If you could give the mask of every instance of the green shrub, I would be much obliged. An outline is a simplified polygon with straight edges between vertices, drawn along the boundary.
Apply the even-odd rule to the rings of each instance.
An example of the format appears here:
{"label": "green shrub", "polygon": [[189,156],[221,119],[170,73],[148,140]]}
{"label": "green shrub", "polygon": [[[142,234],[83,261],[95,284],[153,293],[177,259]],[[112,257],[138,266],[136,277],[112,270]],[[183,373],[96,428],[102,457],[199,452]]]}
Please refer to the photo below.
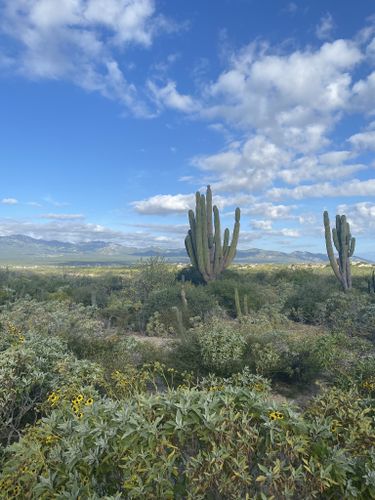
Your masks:
{"label": "green shrub", "polygon": [[374,422],[369,410],[369,402],[354,391],[345,392],[334,389],[317,398],[304,414],[298,415],[290,405],[271,404],[266,382],[247,374],[236,379],[210,379],[197,385],[149,395],[135,393],[124,402],[99,397],[90,406],[84,405],[79,419],[68,407],[62,406],[53,411],[52,415],[30,428],[22,439],[5,450],[0,485],[4,495],[22,498],[46,498],[50,497],[73,498],[192,498],[196,499],[221,498],[375,498],[375,485],[373,471],[375,463],[374,443],[375,435]]}
{"label": "green shrub", "polygon": [[76,336],[94,334],[100,335],[104,330],[103,322],[97,319],[95,310],[90,307],[85,307],[79,304],[71,304],[66,302],[54,301],[39,302],[39,301],[27,299],[21,299],[2,308],[0,314],[0,324],[8,322],[12,322],[23,330],[54,335],[64,335],[72,332]]}
{"label": "green shrub", "polygon": [[187,303],[187,307],[184,307],[181,296],[181,284],[176,284],[163,290],[152,292],[146,302],[143,310],[144,320],[146,324],[155,313],[158,313],[158,320],[163,326],[165,332],[178,332],[179,330],[177,322],[176,313],[173,307],[177,307],[181,310],[185,327],[188,328],[192,325],[190,319],[198,317],[202,318],[215,307],[215,301],[212,296],[206,292],[206,287],[202,286],[195,286],[187,283],[184,286]]}
{"label": "green shrub", "polygon": [[237,323],[215,315],[205,321],[194,329],[200,351],[203,366],[207,369],[219,373],[226,373],[234,370],[241,366],[246,344],[246,339],[241,328]]}
{"label": "green shrub", "polygon": [[296,286],[291,294],[286,300],[284,306],[283,311],[291,320],[310,324],[321,324],[324,317],[325,304],[334,292],[333,286],[321,277],[310,273],[305,281],[303,281]]}
{"label": "green shrub", "polygon": [[327,300],[324,313],[324,320],[328,327],[335,331],[341,331],[353,335],[361,335],[369,338],[375,340],[375,302],[367,295],[357,293],[353,291],[347,294],[338,292],[334,294]]}
{"label": "green shrub", "polygon": [[294,332],[288,332],[276,331],[278,332],[260,333],[255,334],[247,337],[248,343],[245,361],[251,367],[253,371],[264,376],[269,377],[275,380],[302,382],[310,382],[325,371],[326,367],[330,365],[336,352],[335,347],[328,335],[310,334]]}
{"label": "green shrub", "polygon": [[33,424],[44,413],[39,413],[39,405],[46,399],[49,392],[54,391],[63,385],[79,388],[84,385],[94,385],[102,381],[102,371],[98,366],[87,361],[77,361],[67,350],[66,344],[61,339],[34,333],[22,332],[13,325],[9,324],[1,333],[0,362],[0,443],[11,442],[20,435],[20,431],[28,424]]}
{"label": "green shrub", "polygon": [[268,302],[269,295],[267,299],[267,291],[258,285],[250,283],[244,283],[231,279],[218,279],[220,280],[213,281],[208,284],[206,288],[208,293],[212,295],[217,301],[220,306],[225,309],[229,315],[236,318],[235,295],[235,290],[237,287],[240,297],[247,295],[249,308],[254,311],[258,310]]}

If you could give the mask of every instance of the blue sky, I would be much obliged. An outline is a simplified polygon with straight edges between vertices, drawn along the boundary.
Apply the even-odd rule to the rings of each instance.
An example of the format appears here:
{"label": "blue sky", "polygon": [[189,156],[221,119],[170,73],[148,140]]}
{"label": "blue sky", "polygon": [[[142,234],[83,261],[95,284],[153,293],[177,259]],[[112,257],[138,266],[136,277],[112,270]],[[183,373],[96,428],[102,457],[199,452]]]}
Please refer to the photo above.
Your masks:
{"label": "blue sky", "polygon": [[181,247],[186,229],[186,212],[193,203],[195,191],[210,183],[226,224],[232,226],[234,207],[242,207],[241,248],[254,247],[287,251],[299,250],[324,251],[322,232],[322,211],[328,208],[332,219],[337,211],[348,214],[358,241],[357,254],[374,258],[375,212],[375,1],[359,0],[354,3],[335,0],[216,0],[0,0],[0,235],[25,234],[36,237],[74,241],[100,239],[141,246]]}

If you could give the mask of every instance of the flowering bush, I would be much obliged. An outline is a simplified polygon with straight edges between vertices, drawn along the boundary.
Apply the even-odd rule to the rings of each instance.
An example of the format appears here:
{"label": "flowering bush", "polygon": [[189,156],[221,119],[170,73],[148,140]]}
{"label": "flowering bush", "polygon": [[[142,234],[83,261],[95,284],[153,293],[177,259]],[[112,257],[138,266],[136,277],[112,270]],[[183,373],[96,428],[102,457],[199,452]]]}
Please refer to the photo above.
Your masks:
{"label": "flowering bush", "polygon": [[[267,381],[245,372],[228,379],[208,377],[193,385],[190,380],[178,388],[151,394],[135,392],[124,401],[115,401],[106,397],[99,397],[90,404],[85,393],[76,395],[71,403],[58,405],[49,416],[28,429],[23,438],[6,449],[0,481],[1,491],[12,498],[47,498],[51,497],[86,498],[192,498],[196,499],[215,498],[375,498],[375,482],[373,478],[375,430],[369,402],[354,391],[346,392],[334,389],[317,398],[304,414],[298,414],[289,404],[272,404]],[[48,397],[51,404],[56,400],[57,393]]]}

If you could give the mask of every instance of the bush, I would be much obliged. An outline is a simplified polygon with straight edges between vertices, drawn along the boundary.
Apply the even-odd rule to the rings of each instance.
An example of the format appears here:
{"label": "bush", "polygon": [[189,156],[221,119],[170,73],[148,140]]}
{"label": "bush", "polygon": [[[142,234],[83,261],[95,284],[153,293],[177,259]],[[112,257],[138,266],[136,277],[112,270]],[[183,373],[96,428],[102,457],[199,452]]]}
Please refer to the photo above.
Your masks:
{"label": "bush", "polygon": [[321,277],[310,273],[309,278],[299,284],[286,300],[283,309],[284,313],[292,320],[309,324],[321,324],[323,320],[324,316],[325,303],[335,291],[331,284],[327,284],[325,280]]}
{"label": "bush", "polygon": [[77,361],[67,350],[66,344],[60,338],[47,337],[41,334],[22,332],[10,323],[1,333],[0,358],[0,443],[9,443],[20,436],[20,431],[27,425],[33,424],[41,415],[39,406],[47,397],[48,393],[56,390],[63,385],[79,388],[84,385],[94,385],[101,381],[102,373],[101,369],[96,365],[87,361]]}
{"label": "bush", "polygon": [[212,295],[217,301],[220,306],[225,309],[230,316],[236,317],[236,311],[234,295],[237,287],[241,299],[247,294],[248,300],[249,308],[254,311],[258,310],[268,302],[266,289],[263,289],[260,285],[249,283],[242,283],[232,279],[220,279],[209,283],[206,288],[208,293]]}
{"label": "bush", "polygon": [[183,321],[186,328],[192,327],[190,319],[198,317],[202,318],[215,307],[215,302],[212,296],[206,293],[206,287],[186,284],[184,286],[187,303],[187,307],[184,307],[181,296],[182,285],[177,284],[163,290],[152,292],[145,304],[143,312],[144,316],[144,320],[146,324],[157,312],[158,316],[158,322],[164,326],[160,327],[166,332],[179,332],[177,321],[176,313],[173,307],[178,307],[181,311],[183,317]]}
{"label": "bush", "polygon": [[146,396],[142,392],[127,396],[126,404],[99,397],[90,405],[84,405],[79,418],[67,407],[62,406],[53,411],[52,415],[30,428],[22,439],[5,450],[0,485],[4,495],[23,498],[45,498],[54,496],[70,498],[192,498],[196,499],[223,498],[375,498],[375,484],[373,474],[375,456],[372,444],[375,438],[374,422],[368,410],[369,402],[354,391],[344,392],[334,389],[317,398],[304,414],[298,415],[289,404],[272,404],[265,380],[245,374],[233,379],[209,379],[195,386],[186,386]]}
{"label": "bush", "polygon": [[0,313],[0,323],[12,322],[23,330],[54,335],[61,335],[72,334],[75,336],[95,334],[98,335],[104,331],[104,326],[102,322],[96,318],[96,313],[94,309],[85,307],[79,304],[71,304],[66,302],[54,301],[39,302],[35,300],[25,299],[21,299],[14,303],[3,307]]}
{"label": "bush", "polygon": [[249,364],[253,371],[257,373],[275,380],[301,382],[309,382],[313,380],[329,366],[335,354],[335,347],[329,335],[300,333],[292,332],[272,332],[268,333],[262,333],[248,336],[248,344],[245,362]]}
{"label": "bush", "polygon": [[236,323],[219,316],[213,316],[194,329],[198,344],[203,365],[206,369],[211,370],[217,373],[226,373],[234,371],[242,364],[242,360],[246,344],[246,339],[240,326]]}
{"label": "bush", "polygon": [[328,327],[335,331],[341,331],[351,335],[360,335],[368,337],[375,341],[375,304],[369,296],[357,293],[353,291],[349,293],[338,292],[332,295],[327,301],[324,313],[324,320]]}

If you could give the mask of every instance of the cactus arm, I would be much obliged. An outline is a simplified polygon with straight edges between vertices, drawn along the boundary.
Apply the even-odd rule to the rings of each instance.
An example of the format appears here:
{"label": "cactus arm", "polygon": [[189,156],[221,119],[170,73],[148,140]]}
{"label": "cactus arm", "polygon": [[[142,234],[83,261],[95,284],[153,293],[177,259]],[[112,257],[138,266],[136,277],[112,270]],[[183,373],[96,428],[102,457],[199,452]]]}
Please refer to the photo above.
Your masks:
{"label": "cactus arm", "polygon": [[215,205],[213,208],[214,217],[215,233],[214,240],[215,238],[215,244],[214,251],[215,249],[214,260],[214,273],[216,276],[220,274],[221,269],[220,269],[222,258],[221,234],[221,233],[219,212],[218,209]]}
{"label": "cactus arm", "polygon": [[210,186],[207,186],[206,200],[207,220],[208,245],[210,249],[212,248],[214,243],[213,226],[212,215],[213,211],[212,202],[212,192]]}
{"label": "cactus arm", "polygon": [[239,238],[240,224],[240,209],[236,207],[235,218],[235,223],[232,237],[232,241],[228,251],[227,254],[225,261],[225,269],[231,263],[234,258],[236,254],[237,246]]}
{"label": "cactus arm", "polygon": [[348,239],[348,226],[346,221],[346,217],[341,215],[340,238],[340,243],[341,247],[339,255],[341,266],[342,279],[344,284],[344,289],[348,288],[347,269],[348,265],[347,263],[349,250],[347,241]]}
{"label": "cactus arm", "polygon": [[210,257],[208,237],[207,218],[206,201],[204,195],[201,195],[200,202],[201,211],[202,225],[202,243],[203,251],[204,267],[206,272],[210,277],[211,273]]}
{"label": "cactus arm", "polygon": [[235,288],[235,292],[234,295],[235,299],[235,303],[237,318],[241,319],[242,315],[240,300],[239,293],[237,288]]}
{"label": "cactus arm", "polygon": [[204,276],[205,272],[205,269],[203,253],[203,240],[202,236],[203,232],[201,212],[200,195],[199,191],[196,194],[196,250],[197,248],[196,255],[198,267],[199,272]]}
{"label": "cactus arm", "polygon": [[356,240],[353,236],[351,239],[350,246],[349,257],[352,257],[354,253],[355,249]]}
{"label": "cactus arm", "polygon": [[340,245],[338,235],[336,228],[333,228],[332,231],[332,235],[334,244],[337,251],[341,250],[340,249]]}
{"label": "cactus arm", "polygon": [[191,262],[192,266],[198,268],[198,264],[194,250],[192,240],[191,230],[189,230],[189,232],[185,239],[185,247]]}

